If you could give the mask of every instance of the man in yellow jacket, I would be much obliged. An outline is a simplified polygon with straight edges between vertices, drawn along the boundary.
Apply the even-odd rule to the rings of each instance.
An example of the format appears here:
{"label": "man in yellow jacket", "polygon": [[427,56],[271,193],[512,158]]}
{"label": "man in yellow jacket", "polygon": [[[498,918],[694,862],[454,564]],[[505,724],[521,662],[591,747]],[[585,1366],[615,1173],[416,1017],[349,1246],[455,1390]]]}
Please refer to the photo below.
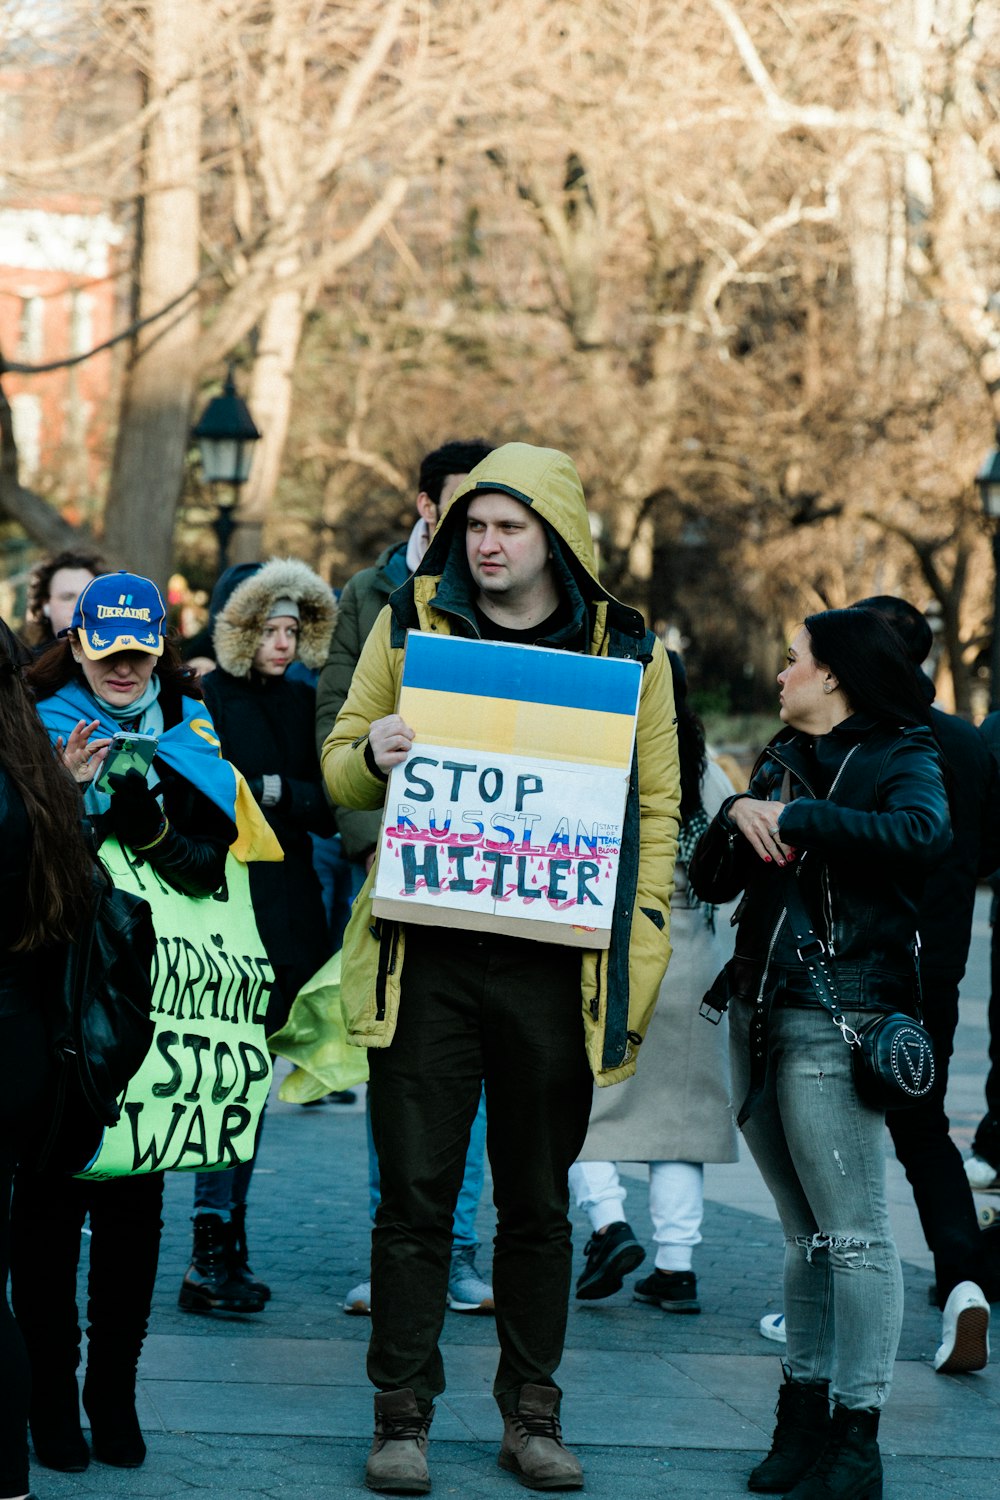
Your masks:
{"label": "man in yellow jacket", "polygon": [[578,1489],[584,1482],[579,1462],[561,1443],[558,1387],[552,1378],[562,1356],[571,1276],[567,1175],[586,1134],[593,1085],[621,1082],[632,1073],[670,952],[668,917],[680,797],[671,677],[665,653],[637,613],[614,600],[599,582],[582,486],[573,462],[561,452],[514,443],[493,451],[456,490],[417,573],[393,595],[367,640],[347,700],[321,752],[326,784],[333,802],[361,809],[380,806],[390,771],[411,753],[413,733],[396,711],[406,632],[411,629],[636,659],[644,669],[610,947],[598,952],[489,933],[453,930],[372,921],[370,876],[356,903],[344,943],[344,988],[352,1042],[369,1048],[371,1116],[383,1187],[372,1252],[372,1333],[367,1369],[375,1388],[375,1435],[366,1471],[367,1487],[388,1493],[424,1493],[430,1486],[425,1454],[434,1398],[445,1388],[438,1342],[446,1303],[452,1222],[470,1128],[484,1079],[488,1104],[488,1144],[498,1218],[493,1274],[500,1356],[494,1391],[505,1424],[499,1463],[534,1489]]}

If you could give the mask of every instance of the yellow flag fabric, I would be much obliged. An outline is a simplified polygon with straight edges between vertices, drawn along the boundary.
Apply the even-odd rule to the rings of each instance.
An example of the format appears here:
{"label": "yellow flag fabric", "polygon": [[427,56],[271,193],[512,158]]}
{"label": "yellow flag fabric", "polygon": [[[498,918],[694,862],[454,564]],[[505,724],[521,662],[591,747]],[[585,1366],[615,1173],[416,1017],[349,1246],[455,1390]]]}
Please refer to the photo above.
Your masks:
{"label": "yellow flag fabric", "polygon": [[284,854],[277,837],[267,822],[242,773],[233,767],[236,778],[236,793],[234,817],[237,827],[237,838],[230,846],[230,852],[239,860],[245,864],[256,861],[269,862],[283,862]]}

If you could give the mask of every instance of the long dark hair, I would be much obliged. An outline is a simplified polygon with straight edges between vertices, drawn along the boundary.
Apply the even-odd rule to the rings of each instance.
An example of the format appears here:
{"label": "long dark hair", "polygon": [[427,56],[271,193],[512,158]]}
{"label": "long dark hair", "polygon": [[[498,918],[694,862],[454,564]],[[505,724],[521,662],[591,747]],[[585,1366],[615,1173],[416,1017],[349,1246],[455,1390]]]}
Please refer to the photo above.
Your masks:
{"label": "long dark hair", "polygon": [[879,721],[899,725],[931,724],[930,710],[921,674],[908,655],[898,634],[884,617],[870,609],[854,607],[811,615],[804,620],[814,660],[831,671],[835,675],[852,711],[864,713]]}
{"label": "long dark hair", "polygon": [[[81,669],[72,654],[72,635],[57,640],[26,670],[25,679],[39,701],[52,696],[69,682],[75,680],[86,683]],[[157,659],[154,670],[161,682],[161,692],[168,702],[178,702],[181,695],[202,699],[203,694],[196,674],[182,662],[178,646],[172,640],[166,639],[162,656]]]}
{"label": "long dark hair", "polygon": [[682,827],[702,807],[702,783],[706,768],[707,758],[704,729],[700,719],[689,706],[687,698],[687,675],[683,662],[676,652],[667,650],[673,680],[681,787],[680,819]]}
{"label": "long dark hair", "polygon": [[84,841],[80,797],[73,779],[54,756],[49,737],[21,676],[29,655],[0,619],[0,763],[18,792],[26,809],[31,835],[23,933],[13,946],[16,951],[29,951],[74,937],[90,902],[92,859]]}

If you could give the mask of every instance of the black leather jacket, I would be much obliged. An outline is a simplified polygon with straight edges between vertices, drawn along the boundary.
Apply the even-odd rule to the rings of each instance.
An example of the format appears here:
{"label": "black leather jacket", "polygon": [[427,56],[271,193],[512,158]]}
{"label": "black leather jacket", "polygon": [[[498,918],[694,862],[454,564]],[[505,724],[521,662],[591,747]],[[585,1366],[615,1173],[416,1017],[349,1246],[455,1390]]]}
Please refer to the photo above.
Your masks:
{"label": "black leather jacket", "polygon": [[[797,850],[798,879],[805,906],[833,956],[841,998],[863,1006],[908,1008],[898,990],[913,987],[913,947],[918,907],[927,872],[949,847],[952,834],[938,748],[928,728],[892,728],[857,713],[836,727],[827,738],[826,759],[835,743],[839,766],[825,798],[814,795],[815,762],[812,738],[786,728],[765,748],[754,769],[747,796],[789,803],[780,820],[781,840]],[[728,817],[729,799],[701,839],[689,868],[689,881],[700,899],[717,905],[745,892],[734,919],[738,924],[736,960],[755,972],[749,982],[763,988],[771,955],[789,948],[777,931],[784,909],[784,870],[762,862]],[[748,975],[735,988],[745,995]]]}

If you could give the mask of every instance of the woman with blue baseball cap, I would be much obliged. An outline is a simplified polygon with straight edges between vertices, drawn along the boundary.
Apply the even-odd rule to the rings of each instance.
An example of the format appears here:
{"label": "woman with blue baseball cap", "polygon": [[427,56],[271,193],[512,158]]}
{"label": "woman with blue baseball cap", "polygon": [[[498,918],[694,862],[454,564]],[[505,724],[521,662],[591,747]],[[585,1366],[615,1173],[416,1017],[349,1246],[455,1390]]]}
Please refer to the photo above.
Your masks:
{"label": "woman with blue baseball cap", "polygon": [[[232,768],[220,759],[196,678],[183,667],[177,650],[166,638],[164,604],[155,583],[138,575],[119,571],[92,579],[78,598],[71,625],[26,674],[51,739],[82,792],[83,810],[98,845],[111,836],[151,866],[168,886],[191,897],[208,897],[221,886],[228,848],[236,838]],[[91,1232],[87,1371],[83,1392],[95,1458],[118,1467],[137,1467],[146,1453],[135,1410],[136,1366],[146,1331],[159,1252],[163,1187],[163,1172],[98,1181],[20,1171],[13,1199],[12,1294],[31,1362],[32,1392],[29,1421],[37,1459],[45,1466],[72,1473],[85,1469],[91,1457],[81,1429],[76,1373],[81,1339],[76,1302],[76,1278],[83,1220],[89,1211]],[[100,785],[100,771],[116,731],[156,736],[156,753],[145,774],[134,768]],[[245,1311],[260,1310],[248,1297]]]}

